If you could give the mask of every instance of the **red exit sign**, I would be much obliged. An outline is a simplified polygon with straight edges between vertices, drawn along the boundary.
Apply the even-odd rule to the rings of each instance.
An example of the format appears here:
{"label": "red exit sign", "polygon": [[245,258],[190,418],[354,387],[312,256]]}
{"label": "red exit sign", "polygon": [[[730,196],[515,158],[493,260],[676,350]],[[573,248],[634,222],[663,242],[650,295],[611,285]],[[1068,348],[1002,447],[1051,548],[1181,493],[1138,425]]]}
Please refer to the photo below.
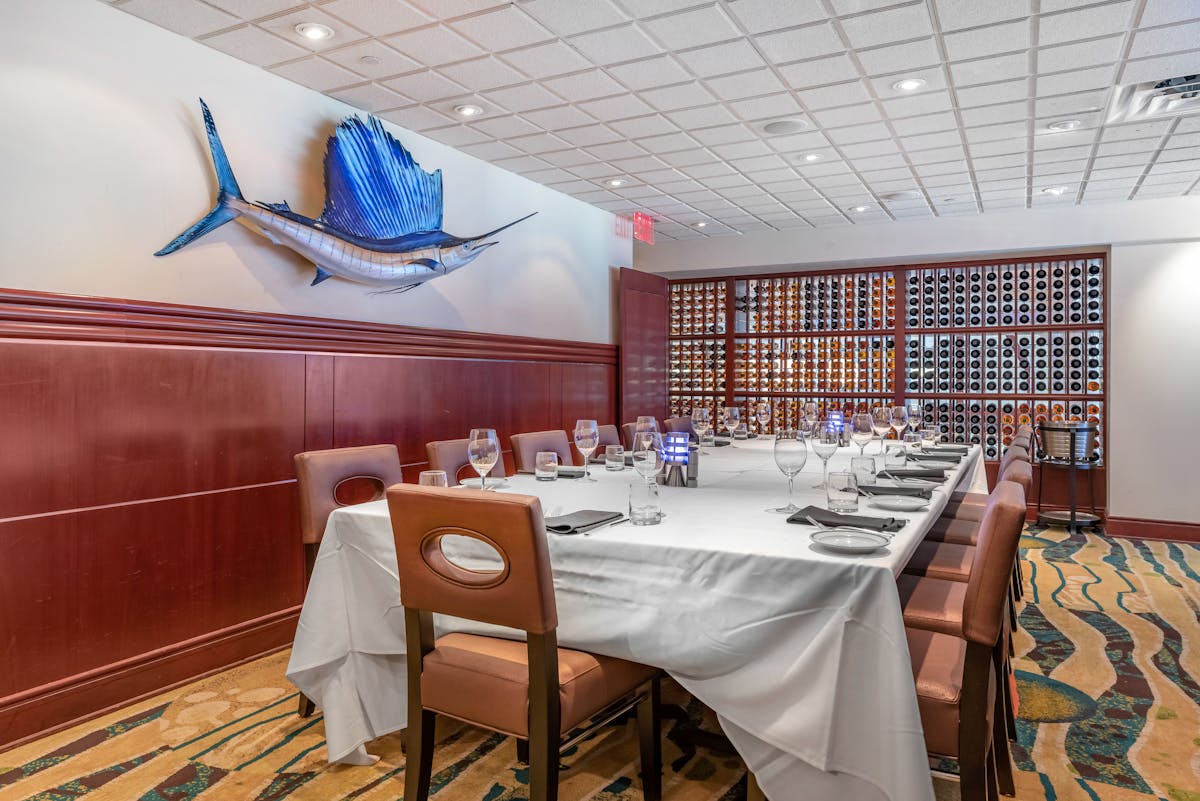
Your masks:
{"label": "red exit sign", "polygon": [[635,212],[633,218],[633,235],[636,240],[649,244],[654,244],[654,233],[653,218],[650,216],[641,212]]}

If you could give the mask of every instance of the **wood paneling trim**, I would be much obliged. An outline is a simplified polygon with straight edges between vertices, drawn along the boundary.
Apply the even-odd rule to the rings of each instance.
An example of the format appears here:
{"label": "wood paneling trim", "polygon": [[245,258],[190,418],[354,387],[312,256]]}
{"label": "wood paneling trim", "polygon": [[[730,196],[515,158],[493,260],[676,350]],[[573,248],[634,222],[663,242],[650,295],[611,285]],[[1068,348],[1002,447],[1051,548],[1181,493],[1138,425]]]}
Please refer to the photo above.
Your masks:
{"label": "wood paneling trim", "polygon": [[244,348],[516,360],[617,364],[617,347],[607,344],[441,330],[303,316],[234,311],[194,306],[51,294],[0,288],[0,337]]}
{"label": "wood paneling trim", "polygon": [[1125,517],[1110,517],[1104,522],[1105,532],[1112,536],[1146,539],[1176,541],[1192,543],[1200,543],[1200,523],[1196,523]]}

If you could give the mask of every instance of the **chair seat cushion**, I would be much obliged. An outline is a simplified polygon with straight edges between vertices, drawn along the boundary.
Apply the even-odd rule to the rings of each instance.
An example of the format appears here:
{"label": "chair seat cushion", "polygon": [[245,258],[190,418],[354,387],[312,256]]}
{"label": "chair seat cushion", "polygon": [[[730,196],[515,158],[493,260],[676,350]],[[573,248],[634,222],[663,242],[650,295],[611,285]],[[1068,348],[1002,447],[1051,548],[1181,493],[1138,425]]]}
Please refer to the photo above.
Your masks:
{"label": "chair seat cushion", "polygon": [[909,652],[916,688],[919,710],[927,748],[930,753],[952,757],[958,756],[959,703],[962,689],[966,649],[965,641],[955,637],[919,629],[906,628]]}
{"label": "chair seat cushion", "polygon": [[[421,683],[422,703],[425,708],[470,723],[522,738],[528,738],[529,672],[526,642],[452,632],[438,639],[433,650],[425,656]],[[560,691],[561,731],[565,733],[613,702],[655,677],[659,669],[628,661],[559,647],[558,658]]]}
{"label": "chair seat cushion", "polygon": [[976,521],[982,521],[983,515],[986,509],[989,496],[983,493],[954,493],[942,513],[942,519],[948,520],[952,519]]}
{"label": "chair seat cushion", "polygon": [[969,578],[975,552],[975,547],[927,540],[919,543],[913,555],[904,569],[903,573],[965,583]]}
{"label": "chair seat cushion", "polygon": [[903,574],[897,580],[905,627],[917,628],[958,637],[963,635],[963,608],[967,587],[967,583]]}
{"label": "chair seat cushion", "polygon": [[977,545],[978,532],[980,523],[978,521],[949,518],[942,517],[937,521],[926,536],[926,540],[933,541],[948,542],[965,545]]}

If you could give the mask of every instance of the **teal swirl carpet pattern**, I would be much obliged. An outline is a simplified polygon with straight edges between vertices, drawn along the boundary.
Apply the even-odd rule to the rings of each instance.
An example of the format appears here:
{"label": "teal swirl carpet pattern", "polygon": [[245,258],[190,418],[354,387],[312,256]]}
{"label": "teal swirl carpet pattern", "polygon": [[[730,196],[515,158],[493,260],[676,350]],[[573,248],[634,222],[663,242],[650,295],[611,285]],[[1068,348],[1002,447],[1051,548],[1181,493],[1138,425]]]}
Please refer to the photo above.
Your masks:
{"label": "teal swirl carpet pattern", "polygon": [[[1030,529],[1023,538],[1027,592],[1014,639],[1019,697],[1018,742],[1013,747],[1019,801],[1200,801],[1200,546],[1114,539],[1095,533],[1068,534],[1064,529]],[[369,746],[380,761],[365,767],[327,765],[321,717],[297,718],[295,691],[283,677],[288,655],[280,652],[0,754],[0,801],[318,801],[396,801],[403,796],[404,759],[396,736],[383,737]],[[447,801],[514,801],[528,798],[527,775],[511,739],[443,720],[434,764],[433,797]],[[664,794],[670,801],[738,801],[745,798],[744,770],[738,758],[692,746],[685,733],[692,728],[717,729],[711,713],[669,682],[665,699],[685,713],[664,721]],[[563,755],[562,801],[640,801],[636,730],[629,720],[607,728]],[[936,780],[939,801],[958,798],[954,783]]]}

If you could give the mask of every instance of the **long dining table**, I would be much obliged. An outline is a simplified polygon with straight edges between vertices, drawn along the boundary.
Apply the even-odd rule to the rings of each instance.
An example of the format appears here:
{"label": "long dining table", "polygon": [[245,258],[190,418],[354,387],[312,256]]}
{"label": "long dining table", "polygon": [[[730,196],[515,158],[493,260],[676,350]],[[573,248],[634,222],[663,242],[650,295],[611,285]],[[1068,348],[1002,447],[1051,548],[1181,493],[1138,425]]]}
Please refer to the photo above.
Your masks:
{"label": "long dining table", "polygon": [[[662,523],[654,526],[617,525],[578,535],[547,534],[558,609],[560,645],[661,667],[689,692],[716,712],[720,725],[770,799],[932,801],[933,792],[895,579],[956,488],[987,491],[979,446],[973,446],[934,490],[927,511],[900,514],[864,507],[860,513],[903,517],[908,521],[880,551],[855,557],[828,552],[810,540],[815,528],[768,509],[785,503],[787,482],[774,463],[770,440],[762,438],[706,449],[700,457],[698,488],[661,486]],[[370,740],[406,727],[406,644],[393,538],[385,500],[336,509],[330,516],[305,598],[286,676],[323,710],[329,761],[367,765]],[[537,495],[547,516],[584,509],[626,511],[630,482],[644,480],[630,469],[615,472],[593,464],[594,483],[568,478],[544,483],[524,474],[509,478],[498,491]],[[796,503],[824,506],[819,459],[812,455],[796,481]],[[465,631],[521,638],[521,634],[453,618],[435,618],[436,632]],[[859,448],[851,445],[830,458],[830,470],[846,469]]]}

